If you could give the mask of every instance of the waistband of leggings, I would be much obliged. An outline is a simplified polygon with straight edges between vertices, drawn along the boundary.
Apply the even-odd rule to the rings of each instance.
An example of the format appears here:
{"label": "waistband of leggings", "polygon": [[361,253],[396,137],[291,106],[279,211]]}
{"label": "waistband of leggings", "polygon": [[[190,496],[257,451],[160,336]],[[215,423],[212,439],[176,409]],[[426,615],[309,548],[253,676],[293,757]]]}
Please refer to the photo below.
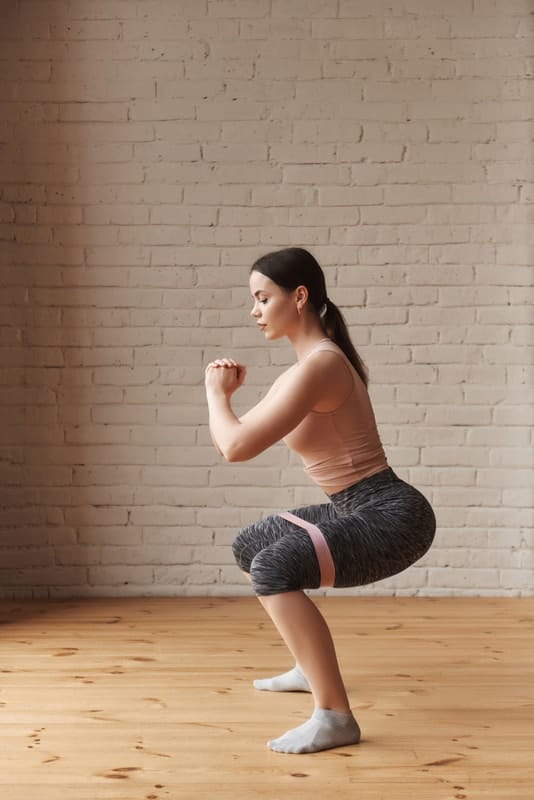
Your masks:
{"label": "waistband of leggings", "polygon": [[344,502],[360,494],[370,490],[375,491],[399,483],[403,483],[402,479],[398,477],[391,467],[388,467],[383,470],[368,477],[364,478],[356,483],[336,493],[329,495],[330,500],[335,504]]}

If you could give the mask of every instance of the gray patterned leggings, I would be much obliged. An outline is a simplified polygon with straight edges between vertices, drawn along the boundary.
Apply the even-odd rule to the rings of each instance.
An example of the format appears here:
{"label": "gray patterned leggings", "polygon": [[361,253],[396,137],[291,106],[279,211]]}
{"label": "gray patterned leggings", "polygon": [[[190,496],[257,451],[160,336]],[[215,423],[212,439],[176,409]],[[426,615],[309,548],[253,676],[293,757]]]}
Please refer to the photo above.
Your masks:
{"label": "gray patterned leggings", "polygon": [[[436,522],[431,505],[419,491],[399,478],[392,469],[388,468],[330,497],[331,502],[297,509],[291,513],[314,526],[318,525],[330,552],[335,570],[334,586],[339,588],[359,586],[382,580],[404,570],[422,557],[431,545],[435,534]],[[233,544],[234,556],[239,567],[251,576],[254,591],[259,597],[304,589],[315,589],[321,585],[321,571],[316,548],[309,533],[298,525],[278,515],[272,515],[240,530]]]}

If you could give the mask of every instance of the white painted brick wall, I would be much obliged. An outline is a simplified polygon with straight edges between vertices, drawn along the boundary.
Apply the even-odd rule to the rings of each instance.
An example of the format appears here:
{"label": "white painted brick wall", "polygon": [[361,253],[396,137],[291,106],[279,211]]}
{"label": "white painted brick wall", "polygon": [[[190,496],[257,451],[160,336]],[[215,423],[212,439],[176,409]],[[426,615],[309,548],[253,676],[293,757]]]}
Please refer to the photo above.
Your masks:
{"label": "white painted brick wall", "polygon": [[354,339],[370,368],[377,417],[391,464],[433,501],[439,522],[436,544],[419,565],[392,579],[357,592],[440,595],[524,595],[533,593],[533,344],[533,21],[531,0],[220,0],[15,0],[0,7],[0,282],[1,440],[0,595],[9,596],[229,594],[250,592],[232,562],[230,543],[239,527],[271,511],[324,498],[282,445],[245,464],[224,465],[209,442],[202,367],[214,356],[227,352],[250,366],[247,384],[234,399],[238,412],[255,403],[292,356],[287,346],[266,347],[249,323],[248,269],[253,259],[269,249],[295,244],[311,248],[326,270],[331,295],[344,309]]}

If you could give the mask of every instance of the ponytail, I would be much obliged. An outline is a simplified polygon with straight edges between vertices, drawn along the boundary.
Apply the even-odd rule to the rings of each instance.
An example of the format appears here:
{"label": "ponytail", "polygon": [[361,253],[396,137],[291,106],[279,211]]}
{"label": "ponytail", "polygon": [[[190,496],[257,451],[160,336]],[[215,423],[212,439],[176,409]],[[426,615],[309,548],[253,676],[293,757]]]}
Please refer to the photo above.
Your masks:
{"label": "ponytail", "polygon": [[349,360],[366,387],[368,384],[368,371],[363,361],[358,354],[352,343],[343,315],[339,308],[327,297],[321,318],[324,329],[327,335],[344,353]]}

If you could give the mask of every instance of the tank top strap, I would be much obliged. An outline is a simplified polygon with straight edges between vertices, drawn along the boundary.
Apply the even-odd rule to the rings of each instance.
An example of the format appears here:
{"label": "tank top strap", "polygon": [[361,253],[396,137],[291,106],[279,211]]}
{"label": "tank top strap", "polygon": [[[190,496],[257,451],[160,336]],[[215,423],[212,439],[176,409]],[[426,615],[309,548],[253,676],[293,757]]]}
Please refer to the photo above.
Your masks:
{"label": "tank top strap", "polygon": [[329,338],[325,338],[318,341],[306,354],[303,358],[307,358],[311,355],[320,350],[327,350],[338,351],[339,347]]}

